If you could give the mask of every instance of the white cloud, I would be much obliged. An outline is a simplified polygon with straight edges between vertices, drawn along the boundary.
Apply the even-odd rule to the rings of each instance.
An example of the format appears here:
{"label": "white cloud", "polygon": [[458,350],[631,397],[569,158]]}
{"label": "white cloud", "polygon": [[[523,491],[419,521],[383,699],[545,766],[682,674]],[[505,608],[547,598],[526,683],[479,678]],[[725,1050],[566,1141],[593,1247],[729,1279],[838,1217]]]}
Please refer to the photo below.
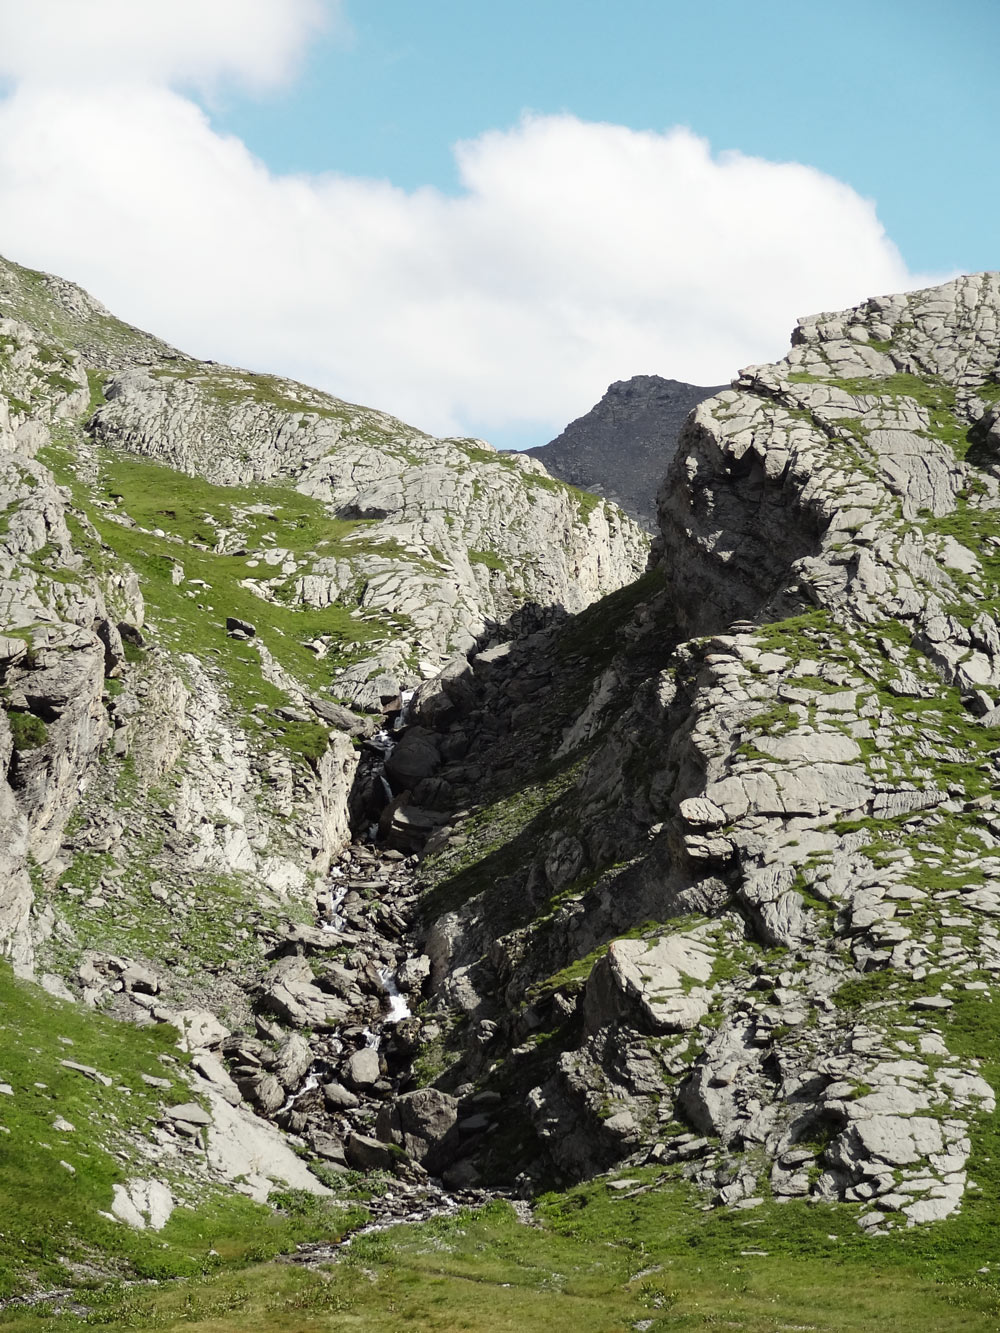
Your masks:
{"label": "white cloud", "polygon": [[[593,404],[611,380],[651,372],[704,383],[724,381],[742,364],[782,355],[795,316],[919,284],[879,225],[873,204],[814,169],[730,154],[714,158],[706,142],[682,127],[660,135],[563,116],[532,118],[457,146],[462,189],[455,197],[340,176],[275,176],[236,139],[216,134],[202,111],[163,80],[238,71],[247,77],[278,77],[318,11],[306,0],[171,0],[170,20],[133,23],[120,38],[146,82],[97,86],[33,77],[38,33],[16,5],[0,0],[5,67],[21,73],[21,83],[0,106],[0,253],[80,281],[119,314],[200,355],[290,374],[438,431],[504,432],[537,422],[539,443]],[[252,7],[270,37],[230,49],[223,39],[223,17]],[[76,8],[76,0],[32,0],[31,13]],[[201,34],[198,59],[187,56],[180,32]],[[133,0],[100,0],[104,10],[138,8]],[[23,42],[12,57],[5,26]]]}
{"label": "white cloud", "polygon": [[286,79],[310,35],[334,15],[330,0],[0,0],[0,76],[76,85],[180,80],[204,85],[233,75],[259,87]]}

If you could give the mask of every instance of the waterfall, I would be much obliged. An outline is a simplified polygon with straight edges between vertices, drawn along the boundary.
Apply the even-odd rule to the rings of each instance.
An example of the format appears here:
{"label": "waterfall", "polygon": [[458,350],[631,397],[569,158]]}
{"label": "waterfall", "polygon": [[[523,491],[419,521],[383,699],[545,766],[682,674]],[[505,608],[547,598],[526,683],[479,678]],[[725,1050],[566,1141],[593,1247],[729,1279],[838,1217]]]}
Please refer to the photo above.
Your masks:
{"label": "waterfall", "polygon": [[[326,918],[320,922],[320,930],[338,933],[344,929],[344,917],[338,910],[346,897],[348,890],[346,885],[339,885],[332,888],[326,910]],[[341,874],[338,868],[334,868],[331,874]]]}
{"label": "waterfall", "polygon": [[274,1115],[280,1115],[291,1109],[298,1098],[306,1093],[319,1086],[319,1079],[317,1075],[311,1072],[307,1076],[302,1084],[297,1090],[290,1092],[284,1104],[278,1110]]}
{"label": "waterfall", "polygon": [[390,1001],[389,1013],[383,1019],[384,1024],[394,1024],[412,1016],[412,1012],[406,999],[400,992],[397,985],[395,972],[391,969],[387,969],[380,974],[380,976]]}

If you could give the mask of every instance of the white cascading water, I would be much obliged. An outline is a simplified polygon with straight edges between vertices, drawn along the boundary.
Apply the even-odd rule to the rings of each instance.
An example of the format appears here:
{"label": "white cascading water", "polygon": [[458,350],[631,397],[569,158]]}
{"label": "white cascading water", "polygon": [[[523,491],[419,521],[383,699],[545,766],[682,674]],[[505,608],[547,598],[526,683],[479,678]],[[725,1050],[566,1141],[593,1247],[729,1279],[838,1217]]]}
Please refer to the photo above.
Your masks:
{"label": "white cascading water", "polygon": [[[348,892],[347,885],[331,886],[326,918],[320,922],[320,929],[327,932],[340,933],[343,929],[345,923],[343,915],[338,911]],[[336,866],[330,874],[339,876],[343,874]]]}
{"label": "white cascading water", "polygon": [[309,1091],[319,1086],[319,1077],[315,1074],[309,1073],[299,1088],[290,1094],[284,1104],[275,1114],[279,1115],[291,1109],[296,1100]]}
{"label": "white cascading water", "polygon": [[390,1001],[389,1013],[383,1019],[383,1024],[394,1024],[412,1016],[408,1002],[398,989],[395,973],[388,968],[379,975]]}

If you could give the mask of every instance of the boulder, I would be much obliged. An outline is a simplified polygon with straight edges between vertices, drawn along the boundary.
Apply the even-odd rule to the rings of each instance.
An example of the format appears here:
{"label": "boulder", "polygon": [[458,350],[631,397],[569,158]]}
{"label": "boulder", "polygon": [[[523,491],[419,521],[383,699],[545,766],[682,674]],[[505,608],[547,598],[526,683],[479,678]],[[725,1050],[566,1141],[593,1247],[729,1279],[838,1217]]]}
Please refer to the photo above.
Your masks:
{"label": "boulder", "polygon": [[215,1054],[202,1051],[192,1057],[191,1067],[212,1085],[219,1094],[232,1105],[237,1105],[242,1097],[239,1087],[233,1080],[220,1059]]}
{"label": "boulder", "polygon": [[396,984],[400,992],[405,993],[419,992],[425,981],[430,977],[431,965],[429,957],[423,953],[406,959],[398,968],[396,974]]}
{"label": "boulder", "polygon": [[353,1109],[361,1105],[358,1097],[338,1082],[332,1081],[323,1085],[322,1092],[327,1105],[331,1110],[336,1111]]}
{"label": "boulder", "polygon": [[297,1033],[292,1033],[279,1048],[273,1073],[287,1089],[293,1089],[302,1081],[313,1062],[313,1051],[304,1037]]}
{"label": "boulder", "polygon": [[712,992],[705,986],[712,976],[713,952],[701,930],[665,935],[653,941],[628,939],[613,941],[606,954],[594,967],[585,991],[584,1012],[588,1028],[595,1031],[609,1023],[639,1019],[644,1029],[657,1033],[684,1031],[695,1027],[708,1011]]}
{"label": "boulder", "polygon": [[351,1055],[345,1064],[343,1074],[346,1083],[352,1088],[359,1090],[369,1089],[381,1079],[380,1061],[376,1051],[368,1047],[364,1047]]}
{"label": "boulder", "polygon": [[393,749],[385,765],[386,771],[396,790],[400,791],[412,788],[418,781],[435,773],[441,764],[441,756],[434,733],[422,727],[412,727],[407,730],[402,739]]}
{"label": "boulder", "polygon": [[202,1106],[194,1102],[188,1102],[168,1108],[164,1114],[165,1119],[190,1125],[205,1126],[211,1123],[212,1117]]}
{"label": "boulder", "polygon": [[181,1033],[181,1048],[186,1051],[194,1051],[200,1049],[211,1049],[219,1046],[230,1034],[228,1029],[209,1011],[201,1009],[181,1009],[172,1014],[171,1021]]}
{"label": "boulder", "polygon": [[433,1174],[440,1174],[450,1162],[458,1141],[458,1103],[455,1098],[434,1088],[427,1087],[403,1094],[381,1108],[376,1123],[376,1133],[380,1139],[394,1143]]}
{"label": "boulder", "polygon": [[361,1171],[386,1171],[391,1170],[399,1152],[389,1145],[378,1140],[353,1131],[348,1137],[345,1147],[346,1162],[354,1169]]}
{"label": "boulder", "polygon": [[315,714],[325,723],[352,736],[367,737],[373,735],[376,729],[375,720],[369,716],[360,716],[349,709],[331,701],[310,697],[307,702]]}
{"label": "boulder", "polygon": [[290,979],[286,982],[279,980],[274,982],[262,992],[259,1003],[265,1011],[271,1013],[290,1026],[328,1029],[334,1027],[347,1016],[348,1009],[343,1002],[325,993],[317,986],[309,982]]}
{"label": "boulder", "polygon": [[285,1088],[275,1075],[262,1071],[262,1072],[237,1078],[236,1083],[244,1097],[258,1107],[264,1114],[269,1115],[279,1110],[286,1100]]}
{"label": "boulder", "polygon": [[131,1179],[125,1185],[117,1184],[113,1186],[113,1196],[110,1211],[115,1218],[138,1230],[147,1229],[158,1231],[165,1226],[174,1208],[174,1201],[169,1189],[163,1182],[155,1180]]}
{"label": "boulder", "polygon": [[121,972],[120,976],[125,991],[154,995],[158,994],[160,990],[160,981],[156,974],[150,969],[134,962],[129,962]]}
{"label": "boulder", "polygon": [[316,1131],[311,1134],[309,1141],[316,1154],[324,1159],[325,1163],[334,1165],[336,1167],[346,1167],[347,1163],[344,1141],[334,1135],[321,1131]]}

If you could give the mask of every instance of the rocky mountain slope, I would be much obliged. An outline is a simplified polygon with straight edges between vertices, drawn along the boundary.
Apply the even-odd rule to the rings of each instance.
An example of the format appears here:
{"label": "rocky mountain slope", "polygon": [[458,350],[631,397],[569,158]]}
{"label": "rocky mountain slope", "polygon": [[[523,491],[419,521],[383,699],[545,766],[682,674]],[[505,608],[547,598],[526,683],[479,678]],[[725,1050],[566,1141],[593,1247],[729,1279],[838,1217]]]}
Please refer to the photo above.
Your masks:
{"label": "rocky mountain slope", "polygon": [[[646,566],[649,539],[615,507],[554,480],[534,461],[500,455],[478,440],[435,440],[379,412],[354,406],[290,382],[196,361],[117,321],[71,283],[2,263],[0,283],[0,938],[16,977],[40,982],[52,1000],[47,1046],[35,1058],[57,1110],[79,1080],[95,1080],[125,1132],[104,1135],[92,1106],[63,1149],[81,1195],[92,1185],[85,1237],[110,1219],[161,1230],[176,1204],[205,1204],[216,1181],[263,1201],[277,1182],[322,1194],[326,1188],[302,1158],[343,1168],[344,1140],[325,1137],[330,1112],[320,1093],[310,1139],[286,1139],[271,1121],[282,1107],[286,1131],[307,1127],[289,1117],[291,1092],[339,1069],[359,1087],[385,1082],[370,1025],[382,1022],[387,977],[396,971],[411,876],[402,863],[441,818],[427,803],[446,801],[464,751],[428,735],[416,761],[390,760],[391,729],[412,689],[479,643],[541,627],[631,580]],[[101,1040],[103,1067],[60,1060],[66,1001],[140,1024],[152,1042],[143,1059],[122,1063]],[[21,1007],[45,1000],[9,979],[5,1008],[15,1029]],[[346,916],[324,932],[338,880]],[[38,1098],[28,1083],[11,1091],[18,1109]],[[28,1153],[37,1130],[30,1117],[17,1151]],[[80,1155],[103,1163],[92,1181]],[[169,1064],[162,1077],[149,1073],[149,1058]],[[350,848],[353,831],[380,841]],[[298,1029],[329,1035],[310,1046]],[[159,1032],[180,1043],[170,1055]]]}
{"label": "rocky mountain slope", "polygon": [[654,571],[559,635],[471,664],[477,708],[500,734],[483,765],[490,772],[512,763],[492,802],[455,824],[461,847],[428,857],[428,945],[437,992],[461,1027],[445,1078],[496,1086],[522,1109],[529,1172],[579,1176],[622,1161],[675,1163],[717,1202],[750,1206],[768,1196],[845,1201],[861,1226],[876,1232],[951,1216],[975,1191],[971,1153],[995,1111],[994,989],[1000,964],[996,743],[1000,673],[996,617],[1000,277],[984,275],[802,322],[784,363],[750,369],[695,412],[660,494],[661,541]]}
{"label": "rocky mountain slope", "polygon": [[[616,508],[474,441],[442,441],[297,385],[196,362],[116,323],[75,288],[7,266],[2,297],[19,316],[0,323],[2,514],[2,935],[18,979],[2,971],[4,1024],[22,1032],[0,1064],[16,1171],[0,1188],[31,1243],[8,1252],[10,1283],[65,1281],[84,1252],[102,1275],[202,1271],[206,1220],[237,1257],[262,1227],[276,1249],[356,1226],[358,1172],[393,1172],[397,1184],[380,1217],[454,1207],[452,1191],[538,1191],[625,1168],[623,1187],[760,1218],[825,1206],[823,1230],[878,1237],[928,1229],[961,1247],[966,1226],[995,1218],[996,978],[1000,968],[999,796],[1000,276],[989,273],[801,322],[784,362],[749,369],[693,413],[659,494],[660,531],[648,569],[643,534]],[[21,1224],[18,1180],[57,1154],[68,1185]],[[53,1258],[50,1236],[68,1205],[72,1235]],[[286,1188],[319,1195],[319,1216]]]}
{"label": "rocky mountain slope", "polygon": [[552,475],[613,500],[651,533],[657,531],[656,493],[675,451],[681,428],[691,409],[726,386],[702,387],[654,375],[639,375],[611,384],[603,398],[588,413],[570,423],[557,438],[525,452],[540,461]]}

